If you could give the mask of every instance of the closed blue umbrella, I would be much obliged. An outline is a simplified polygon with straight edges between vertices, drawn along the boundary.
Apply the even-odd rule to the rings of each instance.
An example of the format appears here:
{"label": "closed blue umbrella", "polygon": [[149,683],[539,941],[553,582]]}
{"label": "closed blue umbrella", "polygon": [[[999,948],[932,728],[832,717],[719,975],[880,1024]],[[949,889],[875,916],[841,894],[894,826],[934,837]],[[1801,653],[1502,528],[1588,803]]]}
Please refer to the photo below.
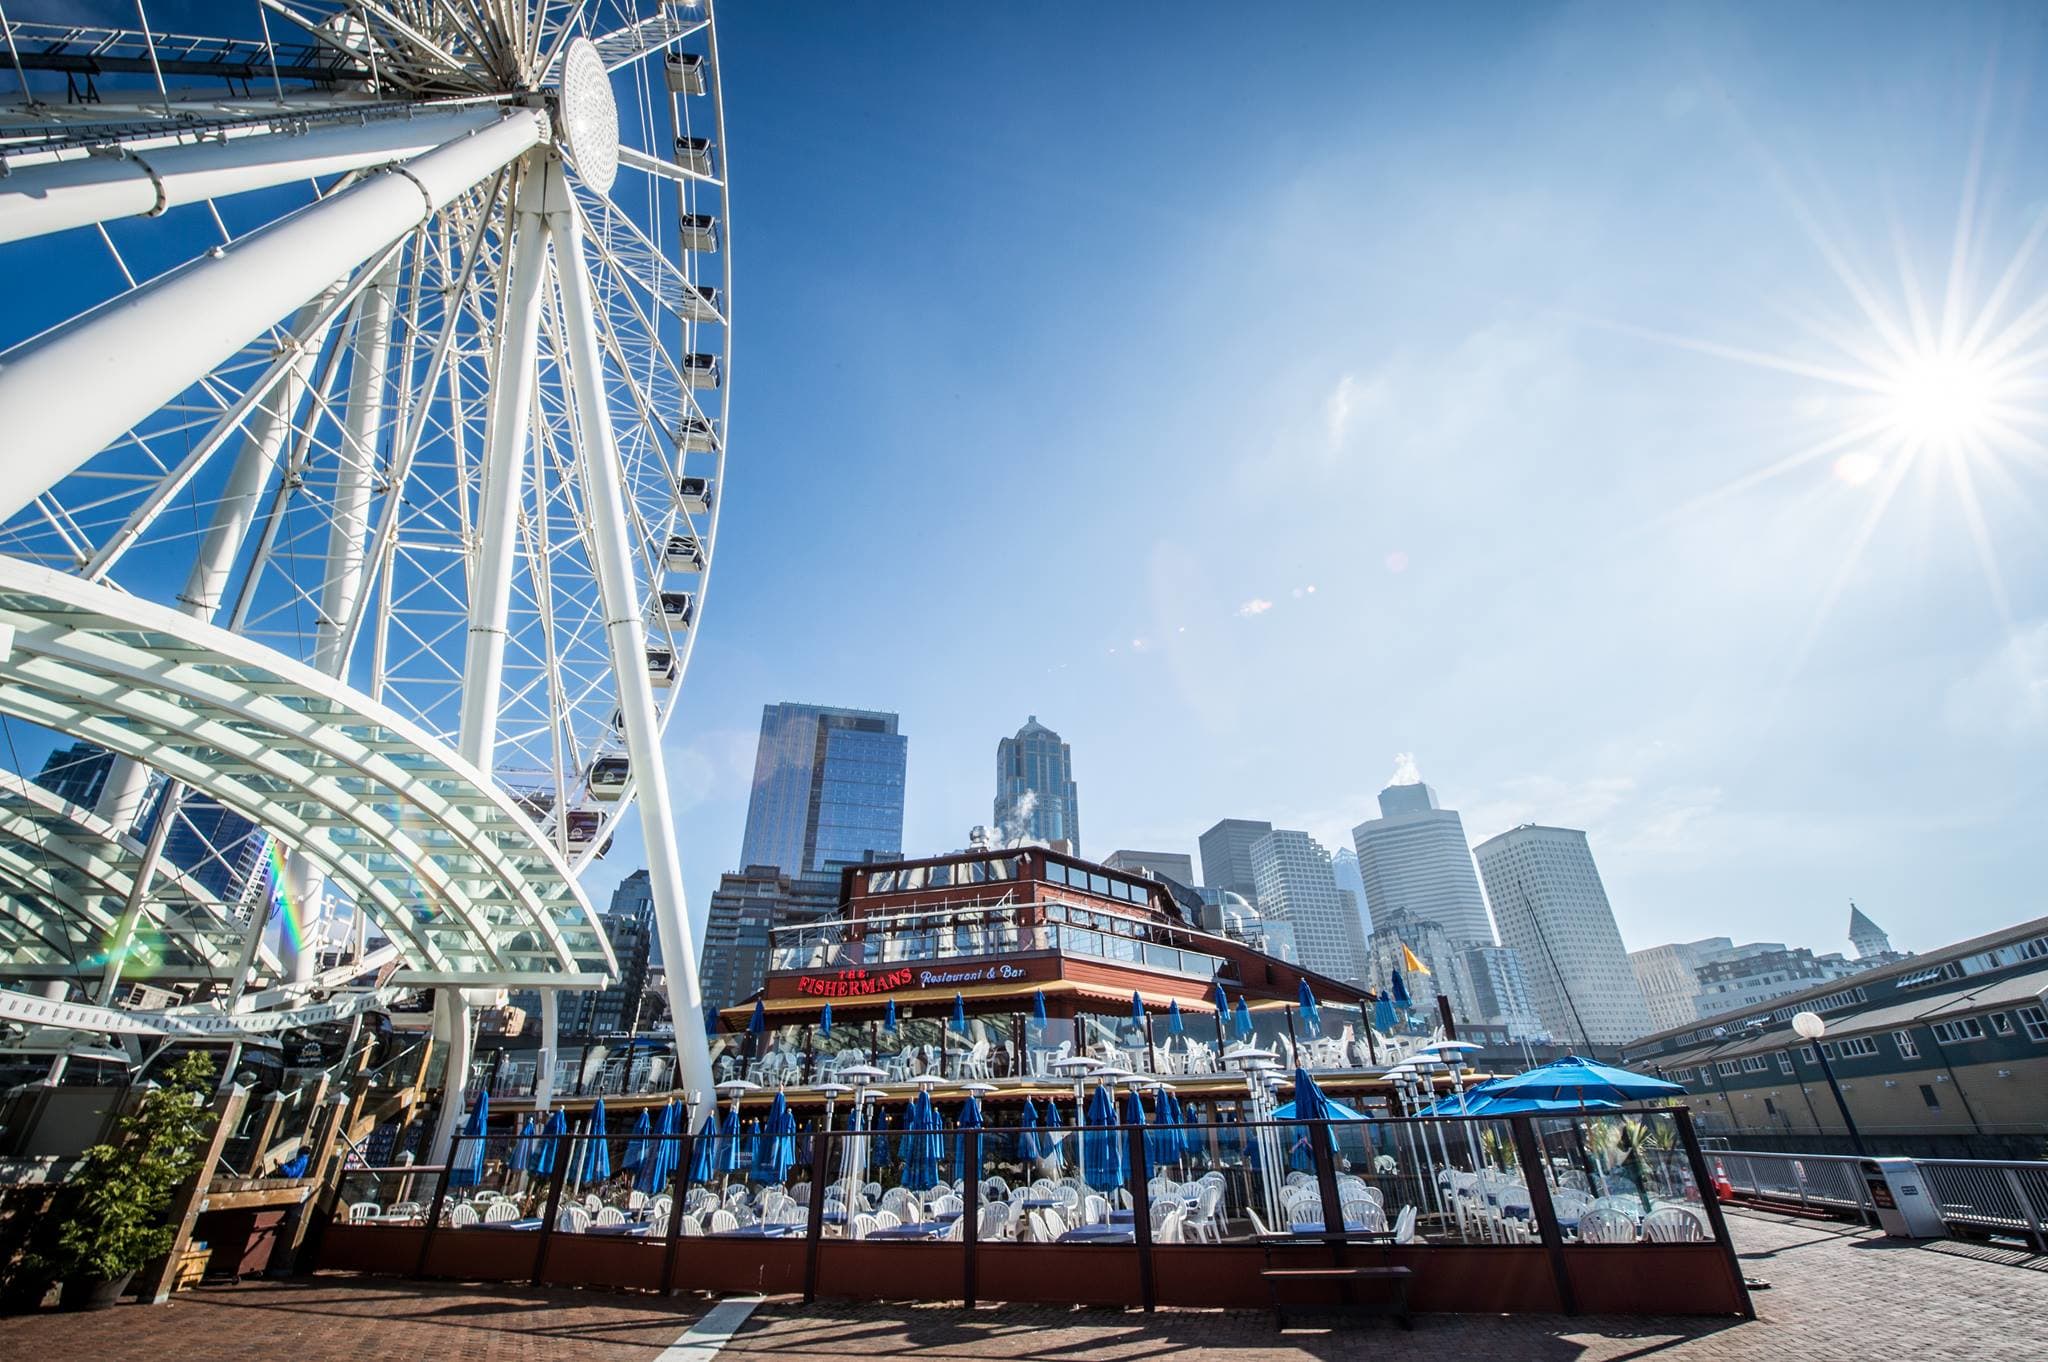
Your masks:
{"label": "closed blue umbrella", "polygon": [[1170,1035],[1183,1035],[1185,1031],[1184,1021],[1176,999],[1169,1002],[1168,1017],[1168,1027]]}
{"label": "closed blue umbrella", "polygon": [[[1297,1067],[1294,1081],[1293,1116],[1304,1121],[1326,1121],[1331,1118],[1332,1112],[1329,1100],[1305,1068]],[[1290,1155],[1290,1166],[1299,1171],[1313,1171],[1315,1166],[1308,1126],[1297,1126],[1293,1128]]]}
{"label": "closed blue umbrella", "polygon": [[1042,1026],[1046,1025],[1048,1021],[1044,994],[1042,990],[1035,990],[1033,997],[1032,1020],[1035,1024]]}
{"label": "closed blue umbrella", "polygon": [[963,995],[956,991],[951,1021],[952,1029],[965,1034],[967,1023]]}
{"label": "closed blue umbrella", "polygon": [[1086,1181],[1098,1190],[1107,1191],[1122,1186],[1126,1180],[1127,1158],[1123,1143],[1114,1127],[1117,1121],[1113,1096],[1106,1085],[1097,1085],[1086,1110],[1086,1129],[1083,1135],[1083,1158]]}
{"label": "closed blue umbrella", "polygon": [[[636,1173],[635,1186],[645,1193],[654,1194],[662,1190],[672,1175],[677,1157],[677,1141],[665,1137],[648,1140]],[[677,1133],[676,1104],[672,1098],[664,1107],[658,1120],[654,1121],[651,1135],[672,1136]]]}
{"label": "closed blue umbrella", "polygon": [[[1135,1087],[1126,1091],[1122,1106],[1121,1119],[1123,1126],[1144,1129],[1148,1124],[1141,1096]],[[1150,1179],[1154,1162],[1150,1145],[1150,1132],[1146,1131],[1139,1141],[1139,1151],[1144,1163],[1142,1174],[1145,1178]],[[1118,1131],[1114,1137],[1117,1143],[1125,1149],[1128,1162],[1128,1137],[1125,1131]]]}
{"label": "closed blue umbrella", "polygon": [[765,1007],[763,1000],[757,998],[755,1006],[748,1025],[748,1032],[755,1035],[764,1034],[766,1029]]}
{"label": "closed blue umbrella", "polygon": [[1219,980],[1214,982],[1215,1006],[1219,1015],[1227,1015],[1230,1010],[1230,1003],[1222,982]]}
{"label": "closed blue umbrella", "polygon": [[[1197,1156],[1200,1152],[1195,1132],[1184,1128],[1172,1131],[1176,1160]],[[1189,1119],[1177,1094],[1169,1089],[1165,1093],[1169,1106],[1171,1123],[1185,1128]]]}
{"label": "closed blue umbrella", "polygon": [[1384,1033],[1393,1031],[1397,1021],[1393,1003],[1387,995],[1376,995],[1373,1011],[1373,1024],[1375,1028]]}
{"label": "closed blue umbrella", "polygon": [[652,1132],[652,1119],[649,1109],[641,1108],[638,1113],[631,1133],[633,1138],[629,1141],[623,1153],[620,1164],[621,1171],[631,1170],[637,1173],[650,1155],[650,1143],[648,1137]]}
{"label": "closed blue umbrella", "polygon": [[1045,1132],[1039,1137],[1040,1157],[1048,1169],[1057,1174],[1063,1167],[1065,1162],[1063,1145],[1065,1137],[1061,1130],[1063,1122],[1056,1102],[1049,1101],[1044,1115],[1043,1128]]}
{"label": "closed blue umbrella", "polygon": [[962,1179],[971,1176],[979,1177],[980,1168],[971,1166],[974,1162],[965,1132],[982,1129],[984,1125],[984,1113],[978,1095],[971,1094],[962,1107],[956,1122],[954,1161],[955,1176]]}
{"label": "closed blue umbrella", "polygon": [[716,1143],[716,1166],[719,1172],[726,1173],[737,1171],[740,1161],[742,1132],[739,1112],[736,1105],[727,1109],[724,1119],[720,1136]]}
{"label": "closed blue umbrella", "polygon": [[606,1113],[603,1100],[600,1096],[593,1105],[587,1143],[590,1149],[587,1175],[590,1181],[601,1182],[610,1178],[613,1170],[610,1156],[606,1125]]}
{"label": "closed blue umbrella", "polygon": [[538,1176],[552,1176],[555,1170],[558,1153],[558,1142],[556,1137],[567,1133],[566,1115],[562,1109],[555,1108],[542,1126],[531,1164],[531,1170]]}
{"label": "closed blue umbrella", "polygon": [[1394,1006],[1405,1013],[1413,1004],[1406,985],[1404,972],[1398,968],[1392,971],[1390,983]]}
{"label": "closed blue umbrella", "polygon": [[476,1186],[481,1182],[485,1149],[484,1135],[488,1118],[488,1089],[479,1092],[476,1104],[462,1130],[464,1138],[459,1147],[460,1151],[449,1170],[448,1184],[452,1186]]}
{"label": "closed blue umbrella", "polygon": [[784,1180],[795,1159],[795,1123],[784,1093],[778,1089],[774,1096],[768,1114],[755,1141],[750,1176],[753,1181],[777,1183]]}
{"label": "closed blue umbrella", "polygon": [[939,1180],[939,1163],[943,1155],[943,1123],[931,1101],[928,1093],[921,1092],[911,1103],[906,1116],[904,1134],[899,1142],[899,1156],[903,1162],[902,1184],[911,1191],[927,1190]]}
{"label": "closed blue umbrella", "polygon": [[884,1030],[894,1034],[898,1029],[898,1019],[895,999],[891,998],[887,1001],[884,1020]]}
{"label": "closed blue umbrella", "polygon": [[1139,993],[1134,990],[1131,997],[1131,1021],[1142,1030],[1146,1023],[1146,1013]]}
{"label": "closed blue umbrella", "polygon": [[1041,1156],[1040,1140],[1038,1135],[1039,1115],[1034,1102],[1027,1098],[1020,1119],[1020,1129],[1017,1141],[1018,1158],[1027,1164]]}
{"label": "closed blue umbrella", "polygon": [[529,1114],[521,1128],[519,1138],[515,1142],[508,1166],[514,1171],[529,1171],[536,1152],[535,1143],[537,1124],[535,1117]]}
{"label": "closed blue umbrella", "polygon": [[694,1140],[690,1167],[687,1175],[689,1182],[710,1183],[719,1173],[719,1114],[715,1109],[707,1115]]}
{"label": "closed blue umbrella", "polygon": [[1152,1160],[1156,1163],[1174,1163],[1182,1157],[1185,1132],[1169,1128],[1179,1121],[1174,1095],[1171,1090],[1162,1086],[1154,1091],[1155,1124],[1162,1128],[1148,1131],[1147,1142]]}
{"label": "closed blue umbrella", "polygon": [[1233,1015],[1234,1026],[1241,1039],[1249,1040],[1254,1034],[1253,1021],[1245,999],[1241,994],[1236,1003]]}
{"label": "closed blue umbrella", "polygon": [[1320,1035],[1321,1023],[1318,1004],[1305,978],[1299,981],[1298,1002],[1303,1017],[1311,1033]]}
{"label": "closed blue umbrella", "polygon": [[819,1037],[824,1038],[829,1038],[833,1022],[832,1008],[829,1002],[822,1007],[819,1025]]}

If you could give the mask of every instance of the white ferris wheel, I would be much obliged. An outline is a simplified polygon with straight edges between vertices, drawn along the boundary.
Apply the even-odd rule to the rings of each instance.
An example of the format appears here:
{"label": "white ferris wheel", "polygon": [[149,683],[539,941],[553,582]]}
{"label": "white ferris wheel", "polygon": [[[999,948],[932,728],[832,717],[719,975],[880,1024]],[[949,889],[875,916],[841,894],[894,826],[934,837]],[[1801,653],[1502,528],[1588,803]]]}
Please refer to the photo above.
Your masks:
{"label": "white ferris wheel", "polygon": [[[20,305],[0,309],[0,716],[116,754],[91,810],[28,793],[25,770],[0,785],[0,988],[54,977],[45,999],[108,1004],[116,981],[206,972],[217,1011],[295,998],[319,979],[317,951],[263,944],[265,909],[214,901],[161,861],[167,816],[138,817],[152,788],[232,811],[259,828],[308,930],[339,921],[385,950],[397,985],[440,986],[443,999],[600,984],[616,966],[580,882],[626,816],[640,818],[674,1016],[681,1087],[707,1094],[711,1085],[695,966],[703,919],[686,909],[662,752],[714,555],[727,426],[730,284],[722,102],[711,0],[254,0],[228,35],[40,23],[14,0],[1,56],[17,87],[0,97],[0,265]],[[459,1073],[468,1030],[458,1009],[446,1021]]]}

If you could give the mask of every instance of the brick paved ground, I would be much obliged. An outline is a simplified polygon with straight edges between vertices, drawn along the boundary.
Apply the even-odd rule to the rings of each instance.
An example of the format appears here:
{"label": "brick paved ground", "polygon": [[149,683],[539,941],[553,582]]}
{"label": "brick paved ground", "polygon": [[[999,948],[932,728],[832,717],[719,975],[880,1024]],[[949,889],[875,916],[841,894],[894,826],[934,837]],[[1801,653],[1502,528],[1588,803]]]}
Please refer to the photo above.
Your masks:
{"label": "brick paved ground", "polygon": [[[927,1362],[1154,1362],[1304,1362],[1308,1359],[1593,1362],[1654,1358],[1659,1362],[1909,1359],[1913,1362],[2037,1362],[2048,1357],[2048,1275],[2027,1255],[1985,1256],[1896,1244],[1847,1226],[1742,1213],[1732,1219],[1746,1271],[1773,1284],[1758,1296],[1756,1322],[1602,1318],[1421,1316],[1412,1335],[1382,1321],[1359,1321],[1336,1331],[1273,1332],[1269,1315],[1251,1312],[1167,1312],[1151,1318],[1109,1310],[994,1307],[971,1313],[947,1308],[769,1302],[728,1346],[722,1362],[838,1362],[918,1355]],[[430,1284],[326,1275],[309,1281],[200,1289],[154,1310],[127,1306],[93,1315],[45,1315],[0,1320],[0,1357],[38,1362],[218,1362],[276,1358],[296,1362],[504,1362],[533,1358],[647,1362],[699,1317],[705,1303],[599,1293]]]}

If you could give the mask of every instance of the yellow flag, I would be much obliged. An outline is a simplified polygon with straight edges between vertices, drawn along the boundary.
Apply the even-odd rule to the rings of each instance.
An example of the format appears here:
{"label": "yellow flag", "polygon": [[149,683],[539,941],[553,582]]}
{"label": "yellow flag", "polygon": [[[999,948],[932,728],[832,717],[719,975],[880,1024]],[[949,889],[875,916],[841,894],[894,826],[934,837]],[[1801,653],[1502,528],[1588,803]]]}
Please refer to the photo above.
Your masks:
{"label": "yellow flag", "polygon": [[1403,944],[1402,948],[1406,970],[1427,975],[1431,973],[1428,967],[1421,962],[1409,948]]}

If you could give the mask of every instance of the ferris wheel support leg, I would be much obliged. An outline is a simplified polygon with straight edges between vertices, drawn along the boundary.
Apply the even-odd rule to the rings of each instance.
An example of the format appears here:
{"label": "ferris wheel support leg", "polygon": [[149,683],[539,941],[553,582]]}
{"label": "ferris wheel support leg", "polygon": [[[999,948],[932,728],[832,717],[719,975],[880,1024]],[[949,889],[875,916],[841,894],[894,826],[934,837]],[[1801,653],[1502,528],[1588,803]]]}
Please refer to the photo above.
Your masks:
{"label": "ferris wheel support leg", "polygon": [[[637,587],[622,478],[603,381],[603,354],[593,319],[596,311],[579,218],[563,189],[558,198],[551,186],[550,201],[564,203],[564,211],[550,217],[568,346],[570,382],[582,445],[577,462],[594,540],[592,562],[599,584],[629,756],[636,784],[657,929],[666,967],[680,1084],[695,1109],[714,1099],[699,975],[698,944],[688,910],[652,685],[646,663],[646,634]],[[560,184],[559,162],[553,162],[550,175]]]}
{"label": "ferris wheel support leg", "polygon": [[536,1112],[545,1112],[551,1107],[555,1066],[558,1053],[559,1019],[559,991],[554,989],[541,990],[541,1044],[536,1061],[533,1103]]}
{"label": "ferris wheel support leg", "polygon": [[470,582],[470,607],[458,744],[461,754],[484,771],[492,770],[521,509],[548,253],[547,231],[542,212],[546,190],[546,162],[540,154],[529,152],[521,164],[513,237],[508,249],[506,296],[501,313],[491,406],[486,427],[481,504],[478,516],[479,550]]}
{"label": "ferris wheel support leg", "polygon": [[353,270],[546,137],[545,114],[520,108],[481,132],[463,136],[386,173],[373,174],[346,190],[196,260],[0,355],[0,424],[10,476],[0,486],[0,522],[10,518],[104,447],[210,372],[339,277]]}
{"label": "ferris wheel support leg", "polygon": [[314,666],[339,678],[345,674],[348,648],[347,623],[353,617],[366,574],[370,511],[380,454],[399,262],[395,255],[357,300],[342,448],[337,451],[337,471],[322,586]]}

